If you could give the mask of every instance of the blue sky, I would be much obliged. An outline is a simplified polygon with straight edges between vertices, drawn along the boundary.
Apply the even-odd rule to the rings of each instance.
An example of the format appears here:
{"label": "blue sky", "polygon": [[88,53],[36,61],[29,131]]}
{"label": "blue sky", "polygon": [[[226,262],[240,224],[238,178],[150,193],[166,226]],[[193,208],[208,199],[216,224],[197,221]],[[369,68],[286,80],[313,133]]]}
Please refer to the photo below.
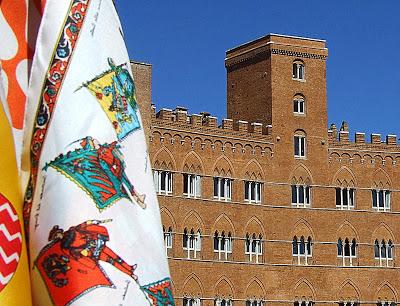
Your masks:
{"label": "blue sky", "polygon": [[177,104],[188,107],[190,113],[198,113],[206,110],[220,119],[226,116],[226,73],[224,65],[225,50],[269,33],[275,33],[326,39],[329,52],[327,64],[328,111],[329,123],[335,122],[339,126],[344,119],[349,122],[351,134],[357,131],[368,133],[397,134],[400,138],[400,16],[400,0],[376,1],[322,1],[318,0],[296,1],[221,0],[185,1],[127,1],[117,0],[116,3],[123,27],[129,52],[132,59],[153,64],[153,99],[158,109],[162,107],[174,108]]}

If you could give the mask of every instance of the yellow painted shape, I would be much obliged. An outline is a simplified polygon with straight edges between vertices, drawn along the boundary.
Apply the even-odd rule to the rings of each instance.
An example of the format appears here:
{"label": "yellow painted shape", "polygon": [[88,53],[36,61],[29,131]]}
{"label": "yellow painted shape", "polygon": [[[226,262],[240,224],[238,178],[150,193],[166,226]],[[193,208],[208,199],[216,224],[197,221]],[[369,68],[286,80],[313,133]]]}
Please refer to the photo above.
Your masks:
{"label": "yellow painted shape", "polygon": [[9,306],[28,306],[32,305],[31,299],[30,282],[28,262],[23,225],[22,210],[23,203],[19,180],[13,139],[10,125],[7,117],[3,109],[3,105],[0,100],[0,193],[12,203],[18,215],[21,226],[23,238],[22,251],[17,269],[12,278],[5,288],[0,293],[0,305]]}

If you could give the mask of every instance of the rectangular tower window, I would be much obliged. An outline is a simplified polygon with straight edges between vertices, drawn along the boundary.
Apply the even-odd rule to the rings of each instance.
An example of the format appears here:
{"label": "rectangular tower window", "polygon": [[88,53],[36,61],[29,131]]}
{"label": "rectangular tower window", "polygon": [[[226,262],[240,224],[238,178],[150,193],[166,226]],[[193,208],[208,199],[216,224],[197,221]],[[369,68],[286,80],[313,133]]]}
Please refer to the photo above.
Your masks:
{"label": "rectangular tower window", "polygon": [[172,194],[172,174],[170,171],[160,170],[154,170],[153,175],[154,183],[156,191],[159,194],[164,194],[168,195]]}
{"label": "rectangular tower window", "polygon": [[304,108],[305,110],[304,106],[305,104],[303,99],[294,99],[293,101],[294,109],[294,113],[297,114],[303,114],[305,113]]}
{"label": "rectangular tower window", "polygon": [[306,139],[304,135],[295,135],[294,138],[294,153],[295,157],[300,158],[304,158],[306,155]]}

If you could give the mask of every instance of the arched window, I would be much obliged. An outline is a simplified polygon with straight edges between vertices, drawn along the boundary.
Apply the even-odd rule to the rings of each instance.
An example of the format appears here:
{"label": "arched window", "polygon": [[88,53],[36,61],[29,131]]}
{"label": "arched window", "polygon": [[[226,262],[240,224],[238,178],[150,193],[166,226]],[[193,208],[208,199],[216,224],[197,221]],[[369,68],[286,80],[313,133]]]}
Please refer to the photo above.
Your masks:
{"label": "arched window", "polygon": [[380,256],[379,257],[380,253],[379,250],[380,246],[379,248],[379,243],[377,239],[376,238],[374,245],[374,252],[375,258],[379,258]]}
{"label": "arched window", "polygon": [[297,258],[297,264],[303,264],[307,265],[308,263],[308,258],[312,256],[312,239],[309,235],[307,239],[306,240],[304,236],[301,236],[300,240],[295,236],[294,236],[292,244],[293,252],[292,250],[292,255]]}
{"label": "arched window", "polygon": [[154,170],[153,173],[153,178],[156,191],[158,194],[162,194],[171,195],[172,193],[172,189],[173,185],[172,180],[173,175],[172,172],[165,170]]}
{"label": "arched window", "polygon": [[265,305],[263,300],[246,300],[246,306],[263,306]]}
{"label": "arched window", "polygon": [[342,256],[343,254],[343,246],[342,239],[340,238],[338,239],[337,248],[337,252],[338,256]]}
{"label": "arched window", "polygon": [[214,301],[214,306],[232,306],[232,301],[228,299],[218,298],[217,297]]}
{"label": "arched window", "polygon": [[197,233],[192,227],[189,234],[187,229],[185,227],[183,238],[183,249],[187,251],[187,258],[197,258],[198,256],[198,252],[202,251],[201,250],[201,231],[197,229]]}
{"label": "arched window", "polygon": [[314,304],[314,302],[310,301],[295,301],[294,304],[294,306],[313,306]]}
{"label": "arched window", "polygon": [[390,190],[373,189],[372,192],[372,203],[373,209],[380,211],[389,211],[390,209]]}
{"label": "arched window", "polygon": [[172,249],[172,239],[173,232],[172,227],[169,227],[167,231],[165,228],[165,226],[163,226],[164,242],[166,254],[167,257],[168,255],[168,250],[171,249]]}
{"label": "arched window", "polygon": [[304,80],[305,78],[305,67],[303,62],[299,60],[295,60],[297,61],[294,61],[292,66],[293,70],[293,74],[292,75],[293,79],[300,80]]}
{"label": "arched window", "polygon": [[304,115],[305,113],[305,98],[301,95],[296,95],[293,99],[293,110],[294,114],[300,115]]}
{"label": "arched window", "polygon": [[298,253],[298,241],[296,235],[293,239],[292,245],[293,249],[292,253],[293,255],[297,255]]}
{"label": "arched window", "polygon": [[183,306],[201,306],[201,300],[199,298],[195,298],[185,297],[183,299]]}
{"label": "arched window", "polygon": [[229,256],[232,252],[232,239],[231,232],[228,232],[227,236],[223,230],[219,236],[218,231],[216,231],[214,235],[214,253],[218,255],[218,260],[224,259],[222,260],[228,260]]}
{"label": "arched window", "polygon": [[349,239],[350,238],[345,238],[344,242],[343,244],[343,240],[339,237],[337,246],[338,252],[338,256],[341,260],[341,264],[344,266],[353,266],[353,263],[356,257],[356,252],[357,246],[356,239],[352,239],[351,243]]}
{"label": "arched window", "polygon": [[258,237],[257,236],[254,232],[251,237],[247,232],[246,236],[245,249],[246,258],[248,261],[257,263],[261,262],[262,256],[262,236],[260,233]]}
{"label": "arched window", "polygon": [[306,134],[302,131],[298,130],[300,131],[296,131],[294,135],[294,154],[295,158],[305,158],[306,156]]}
{"label": "arched window", "polygon": [[183,240],[183,247],[184,249],[188,247],[188,233],[187,228],[184,229]]}
{"label": "arched window", "polygon": [[200,198],[201,196],[201,176],[196,174],[189,173],[185,173],[184,175],[183,173],[183,194],[188,197],[196,198]]}
{"label": "arched window", "polygon": [[382,239],[380,244],[378,239],[376,239],[374,245],[374,253],[375,261],[382,267],[389,267],[393,266],[393,244],[391,240],[389,239],[387,243],[386,243],[384,239]]}

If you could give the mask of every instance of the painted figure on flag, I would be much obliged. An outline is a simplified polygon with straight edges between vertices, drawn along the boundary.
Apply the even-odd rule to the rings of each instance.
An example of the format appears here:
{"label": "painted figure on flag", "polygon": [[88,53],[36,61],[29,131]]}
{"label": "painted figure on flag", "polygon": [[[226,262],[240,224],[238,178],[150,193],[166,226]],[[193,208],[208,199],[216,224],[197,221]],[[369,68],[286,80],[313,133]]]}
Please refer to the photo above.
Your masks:
{"label": "painted figure on flag", "polygon": [[86,87],[93,95],[99,103],[106,114],[116,132],[118,140],[122,140],[134,131],[140,128],[140,124],[137,113],[138,107],[135,94],[135,87],[134,82],[125,65],[120,65],[116,66],[111,58],[108,58],[110,69],[98,76],[92,80],[85,83],[79,88]]}
{"label": "painted figure on flag", "polygon": [[52,300],[55,305],[69,305],[85,294],[99,287],[109,287],[113,288],[114,286],[101,267],[100,262],[108,263],[129,276],[136,282],[139,280],[135,273],[136,265],[130,265],[106,245],[110,238],[106,227],[102,225],[113,220],[90,220],[72,227],[65,231],[56,225],[51,230],[49,234],[49,243],[42,249],[34,263],[45,283]]}
{"label": "painted figure on flag", "polygon": [[44,168],[45,172],[50,167],[52,167],[75,183],[91,197],[100,211],[108,207],[118,200],[124,198],[131,201],[131,197],[141,208],[146,209],[145,199],[145,195],[137,192],[125,173],[125,165],[123,155],[120,149],[120,144],[116,141],[109,144],[107,143],[101,144],[95,139],[89,136],[76,141],[80,143],[81,148],[61,154],[52,161],[46,164]]}

